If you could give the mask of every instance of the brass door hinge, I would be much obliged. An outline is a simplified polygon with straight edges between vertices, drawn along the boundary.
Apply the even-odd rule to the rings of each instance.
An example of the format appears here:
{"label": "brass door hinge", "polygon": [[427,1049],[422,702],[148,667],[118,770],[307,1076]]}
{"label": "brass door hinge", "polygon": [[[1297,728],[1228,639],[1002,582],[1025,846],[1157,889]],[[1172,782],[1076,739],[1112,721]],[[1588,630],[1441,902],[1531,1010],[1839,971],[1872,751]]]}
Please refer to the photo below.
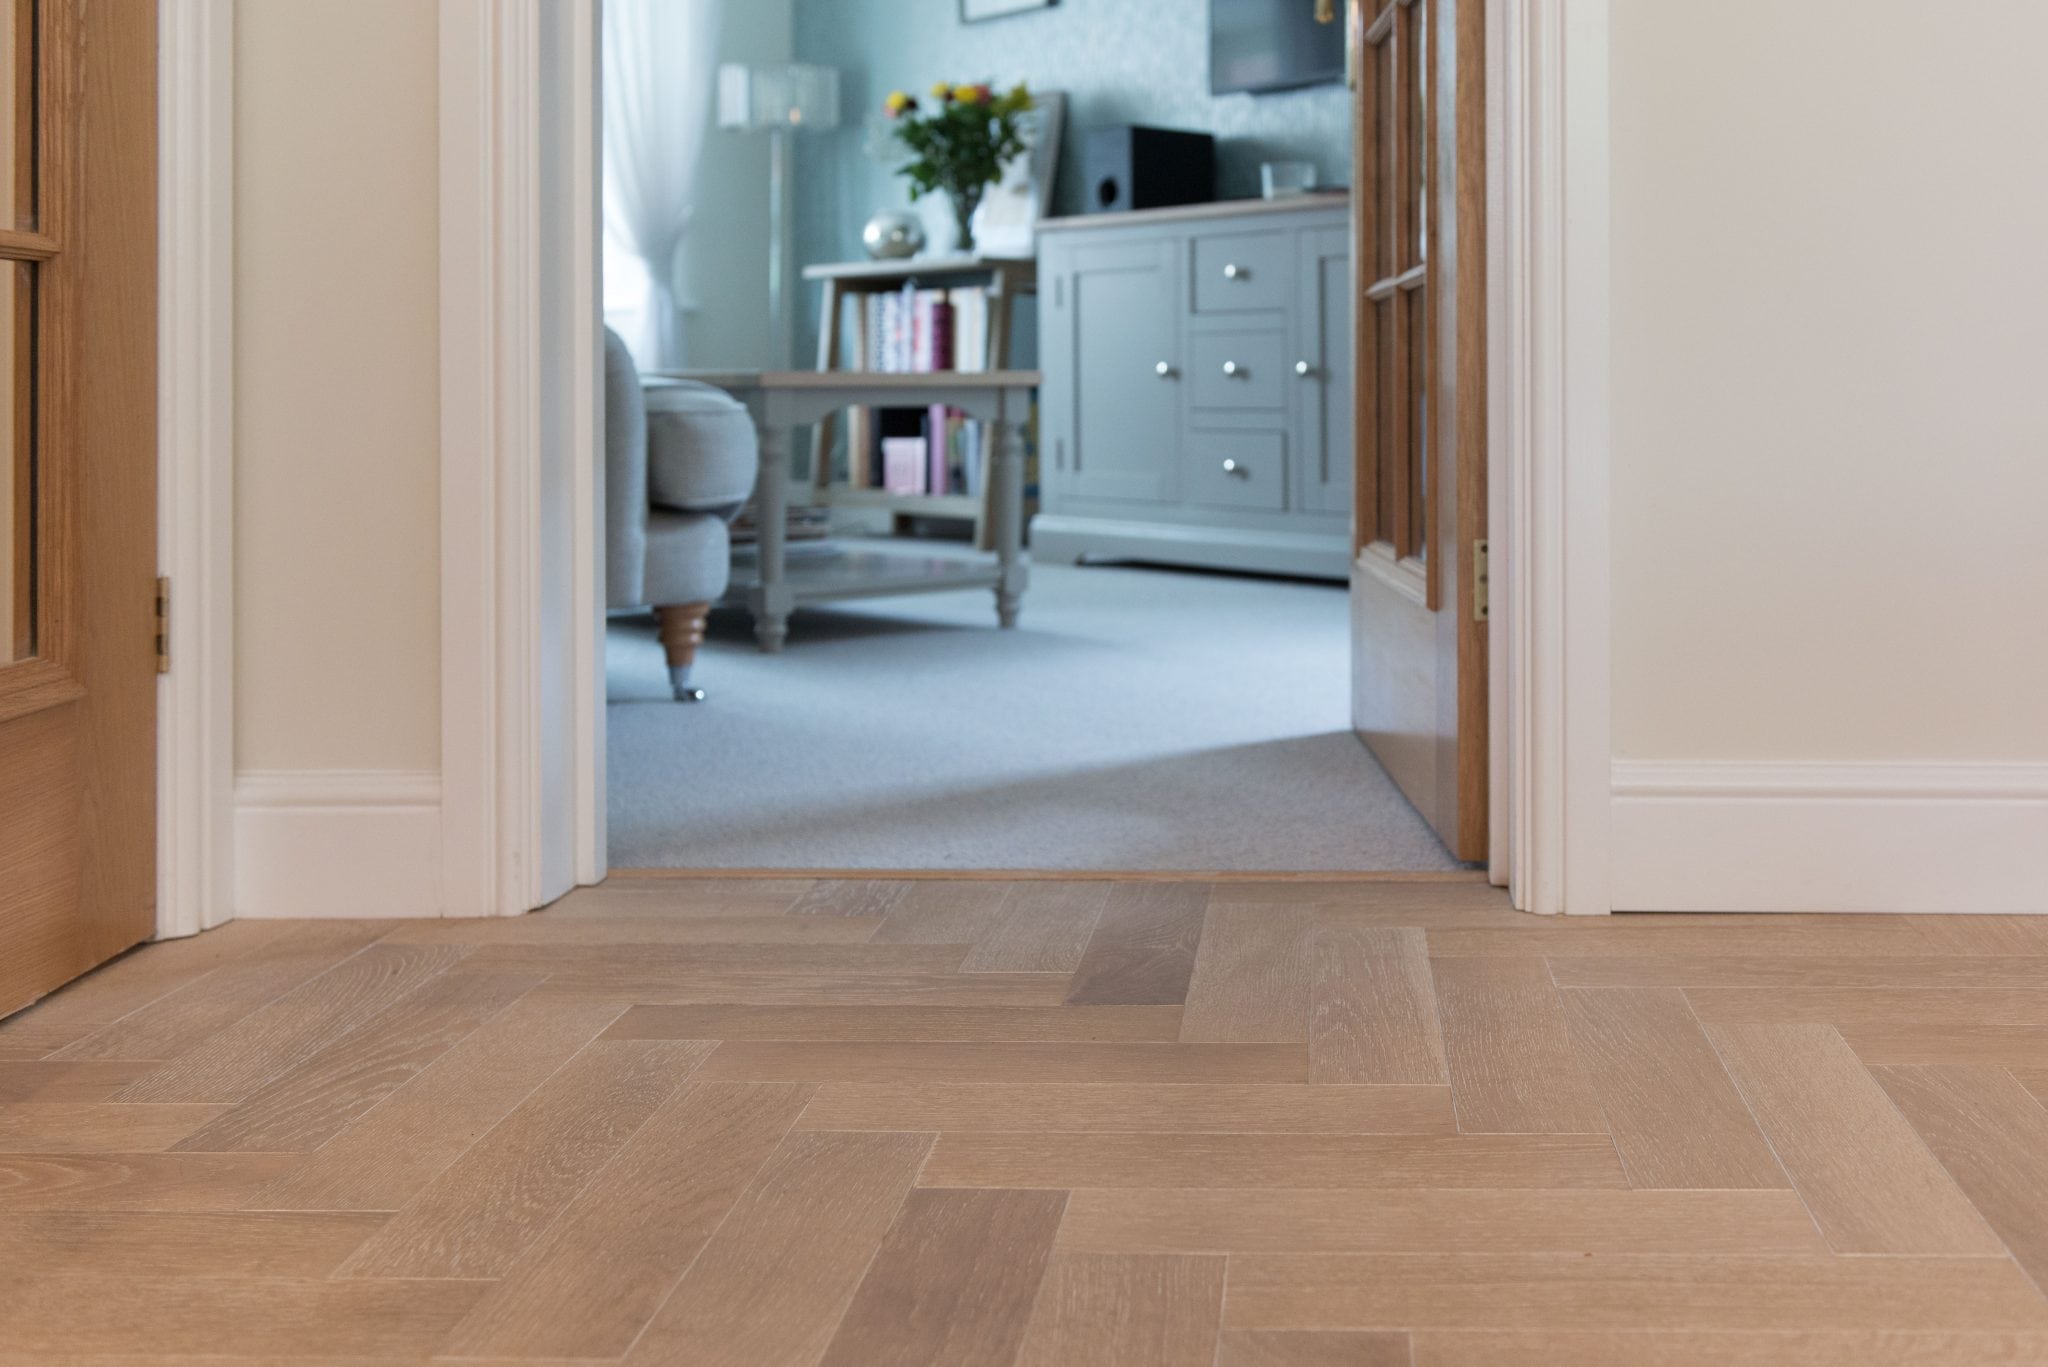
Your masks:
{"label": "brass door hinge", "polygon": [[1489,542],[1483,538],[1473,542],[1473,620],[1478,621],[1488,621],[1490,616],[1489,565]]}
{"label": "brass door hinge", "polygon": [[159,674],[169,673],[170,667],[170,610],[171,581],[167,575],[156,580],[155,615],[155,647],[156,669]]}

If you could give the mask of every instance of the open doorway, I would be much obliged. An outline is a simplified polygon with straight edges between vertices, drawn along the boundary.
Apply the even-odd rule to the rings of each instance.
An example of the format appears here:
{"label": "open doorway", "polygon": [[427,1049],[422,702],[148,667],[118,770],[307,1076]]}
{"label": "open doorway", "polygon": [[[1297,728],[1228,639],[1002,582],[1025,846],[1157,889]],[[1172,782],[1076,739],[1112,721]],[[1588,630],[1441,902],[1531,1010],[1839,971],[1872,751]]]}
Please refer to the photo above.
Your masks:
{"label": "open doorway", "polygon": [[[1395,565],[1422,574],[1416,622],[1380,623],[1348,581],[1374,552],[1382,504],[1426,518],[1484,506],[1484,484],[1430,493],[1456,466],[1433,452],[1467,345],[1457,293],[1385,279],[1413,271],[1353,268],[1362,226],[1418,224],[1413,251],[1439,250],[1429,209],[1467,149],[1438,129],[1461,89],[1451,0],[1316,15],[1310,3],[1187,5],[1146,19],[1146,43],[1112,42],[1113,7],[968,4],[910,17],[891,5],[658,6],[671,22],[690,12],[696,121],[699,196],[679,247],[644,237],[672,268],[607,299],[609,318],[640,343],[648,450],[720,422],[714,399],[667,380],[689,372],[752,409],[768,469],[789,471],[781,515],[763,521],[760,498],[726,533],[736,577],[671,604],[616,594],[607,643],[611,857],[615,867],[1246,872],[1443,871],[1486,853],[1484,627],[1451,633],[1453,655],[1476,648],[1480,669],[1448,675],[1453,712],[1442,716],[1437,624],[1472,620],[1468,527],[1446,524],[1441,553],[1396,550]],[[927,93],[935,79],[966,77],[1061,96],[1064,154],[1046,156],[1045,202],[1025,246],[963,258],[943,196],[909,219],[882,110],[893,89],[944,107],[966,92]],[[797,367],[891,377],[912,401],[841,408],[817,428],[769,420],[759,375]],[[802,137],[719,129],[719,69],[734,90],[830,69],[839,87],[830,120],[805,105]],[[934,333],[951,331],[950,370],[1034,373],[1035,404],[972,430],[931,386]],[[859,553],[940,590],[913,594],[828,591],[851,539]],[[1441,822],[1436,797],[1402,771],[1440,773],[1447,742],[1456,783],[1476,773],[1476,823]],[[908,262],[859,261],[868,224],[925,244]],[[1008,515],[1031,553],[1027,580],[1010,579],[1000,545]],[[1007,515],[993,490],[1005,455],[1017,461],[1018,498]],[[1483,406],[1457,448],[1484,470]],[[1193,161],[1197,186],[1159,186],[1160,167]],[[1339,190],[1265,198],[1265,172],[1282,193],[1308,177]],[[761,582],[767,554],[784,563],[781,600]],[[1390,296],[1400,308],[1383,344],[1375,304]],[[1157,124],[1210,137],[1177,152]],[[1484,248],[1476,211],[1452,250]],[[1119,213],[1089,213],[1121,174]],[[1480,254],[1466,299],[1483,319]],[[633,30],[624,3],[610,8],[614,37]],[[677,705],[678,686],[706,692],[702,705]],[[996,583],[963,587],[992,559]],[[1413,471],[1398,493],[1380,470]]]}

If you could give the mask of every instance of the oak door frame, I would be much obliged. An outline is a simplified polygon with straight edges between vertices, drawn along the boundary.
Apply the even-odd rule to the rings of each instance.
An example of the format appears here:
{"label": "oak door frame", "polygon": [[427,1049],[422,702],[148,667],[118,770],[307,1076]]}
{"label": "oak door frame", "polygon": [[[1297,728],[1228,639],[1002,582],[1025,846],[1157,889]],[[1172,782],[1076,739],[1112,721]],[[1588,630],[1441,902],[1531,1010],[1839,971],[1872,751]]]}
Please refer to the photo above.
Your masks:
{"label": "oak door frame", "polygon": [[159,327],[158,512],[159,568],[174,584],[168,636],[173,669],[159,676],[157,799],[157,937],[192,935],[232,918],[234,875],[234,423],[234,143],[233,0],[159,0],[159,172]]}
{"label": "oak door frame", "polygon": [[[1527,912],[1597,914],[1608,912],[1611,791],[1609,517],[1609,0],[1474,0],[1487,4],[1489,421],[1492,874]],[[473,498],[443,503],[444,822],[462,818],[478,833],[449,871],[499,879],[495,908],[511,914],[533,905],[533,857],[566,834],[577,847],[577,882],[603,875],[602,531],[592,482],[601,466],[601,417],[578,417],[575,485],[556,491],[575,505],[571,572],[580,577],[566,620],[541,623],[573,641],[577,685],[566,706],[546,717],[534,712],[542,660],[534,627],[542,546],[532,535],[544,460],[515,373],[500,382],[479,357],[526,365],[542,348],[540,309],[491,289],[528,265],[574,301],[576,327],[593,326],[589,356],[551,378],[594,408],[596,279],[583,259],[528,256],[542,214],[535,112],[544,85],[560,82],[595,122],[594,51],[541,51],[537,0],[442,0],[443,490],[473,495],[478,477],[526,494],[486,518]],[[537,776],[546,738],[567,739],[576,791],[572,815],[543,802]],[[568,139],[568,182],[585,187],[594,212],[599,153],[594,130]],[[509,755],[510,786],[480,779]],[[450,616],[450,606],[489,605],[481,617]],[[567,7],[587,15],[595,44],[595,5]]]}

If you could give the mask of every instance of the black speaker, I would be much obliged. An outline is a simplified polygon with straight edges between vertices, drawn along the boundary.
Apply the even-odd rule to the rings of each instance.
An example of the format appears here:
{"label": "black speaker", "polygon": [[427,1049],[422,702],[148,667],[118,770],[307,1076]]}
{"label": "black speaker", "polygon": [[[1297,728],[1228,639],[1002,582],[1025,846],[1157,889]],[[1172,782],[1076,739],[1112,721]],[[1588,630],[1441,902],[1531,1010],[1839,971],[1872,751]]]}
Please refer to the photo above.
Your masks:
{"label": "black speaker", "polygon": [[1128,125],[1090,129],[1084,136],[1082,164],[1087,212],[1105,213],[1209,202],[1215,198],[1215,139],[1211,134]]}

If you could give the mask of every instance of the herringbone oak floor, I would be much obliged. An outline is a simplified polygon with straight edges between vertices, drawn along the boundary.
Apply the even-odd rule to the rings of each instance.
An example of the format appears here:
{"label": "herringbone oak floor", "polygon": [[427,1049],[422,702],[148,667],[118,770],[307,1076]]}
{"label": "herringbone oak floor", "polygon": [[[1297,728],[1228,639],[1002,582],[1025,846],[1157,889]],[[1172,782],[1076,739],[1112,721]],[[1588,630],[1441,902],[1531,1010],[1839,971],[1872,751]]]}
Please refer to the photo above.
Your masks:
{"label": "herringbone oak floor", "polygon": [[0,1026],[0,1362],[594,1360],[759,1367],[924,1364],[1515,1367],[1936,1367],[2048,1361],[2048,918],[1660,917],[1561,923],[1518,916],[1474,882],[1282,884],[617,880],[532,918],[489,922],[244,923],[132,954]]}

